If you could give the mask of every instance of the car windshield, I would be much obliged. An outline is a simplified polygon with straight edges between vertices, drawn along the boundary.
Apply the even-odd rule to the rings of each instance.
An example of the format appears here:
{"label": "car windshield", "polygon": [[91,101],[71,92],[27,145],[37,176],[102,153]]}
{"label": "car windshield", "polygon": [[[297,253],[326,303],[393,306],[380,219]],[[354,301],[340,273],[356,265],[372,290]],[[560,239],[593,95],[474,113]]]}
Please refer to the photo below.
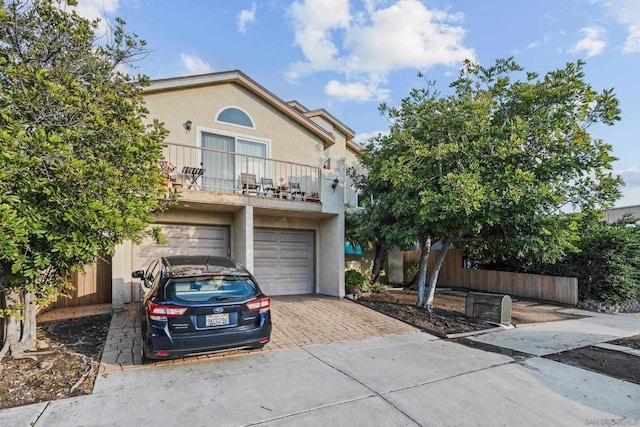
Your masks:
{"label": "car windshield", "polygon": [[191,302],[214,302],[240,300],[245,299],[255,294],[256,288],[250,277],[246,276],[212,276],[213,277],[177,278],[169,281],[166,287],[167,298],[171,300],[179,300]]}

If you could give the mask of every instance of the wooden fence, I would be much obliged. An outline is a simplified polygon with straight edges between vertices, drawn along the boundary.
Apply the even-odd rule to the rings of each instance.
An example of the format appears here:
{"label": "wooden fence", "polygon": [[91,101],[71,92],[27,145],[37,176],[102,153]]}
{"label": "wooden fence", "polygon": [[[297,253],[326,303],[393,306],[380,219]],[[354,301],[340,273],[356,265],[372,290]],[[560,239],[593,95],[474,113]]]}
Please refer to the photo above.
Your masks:
{"label": "wooden fence", "polygon": [[[463,268],[462,253],[459,249],[449,249],[439,275],[437,286],[442,287],[455,287],[509,295],[518,297],[562,303],[575,306],[578,301],[578,285],[577,278],[517,273]],[[406,251],[403,256],[404,261],[419,259],[420,251]],[[432,251],[429,258],[428,268],[432,270],[438,251]]]}
{"label": "wooden fence", "polygon": [[70,294],[70,298],[59,296],[51,307],[58,308],[110,303],[112,302],[112,293],[111,278],[112,274],[111,265],[111,256],[104,260],[100,259],[95,263],[86,266],[84,272],[72,273],[71,281],[75,288]]}

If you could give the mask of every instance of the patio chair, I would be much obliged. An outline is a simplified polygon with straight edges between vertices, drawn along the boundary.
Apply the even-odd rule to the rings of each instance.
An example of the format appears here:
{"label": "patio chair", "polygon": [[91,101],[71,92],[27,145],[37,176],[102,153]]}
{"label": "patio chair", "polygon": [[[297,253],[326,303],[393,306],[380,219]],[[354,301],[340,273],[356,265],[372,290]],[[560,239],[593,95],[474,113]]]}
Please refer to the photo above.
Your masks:
{"label": "patio chair", "polygon": [[272,193],[272,195],[277,193],[277,189],[273,183],[273,179],[271,178],[266,178],[262,177],[261,180],[262,193],[267,197],[268,193]]}
{"label": "patio chair", "polygon": [[242,194],[248,194],[252,192],[257,195],[260,187],[257,183],[255,174],[241,173]]}
{"label": "patio chair", "polygon": [[291,182],[290,180],[289,185],[289,193],[292,200],[295,200],[297,195],[299,195],[302,201],[303,200],[304,201],[305,192],[301,191],[300,183],[298,182]]}
{"label": "patio chair", "polygon": [[184,166],[182,172],[185,177],[185,183],[188,189],[192,189],[192,188],[197,190],[201,189],[201,184],[200,186],[199,180],[204,174],[205,170],[204,168],[200,168]]}

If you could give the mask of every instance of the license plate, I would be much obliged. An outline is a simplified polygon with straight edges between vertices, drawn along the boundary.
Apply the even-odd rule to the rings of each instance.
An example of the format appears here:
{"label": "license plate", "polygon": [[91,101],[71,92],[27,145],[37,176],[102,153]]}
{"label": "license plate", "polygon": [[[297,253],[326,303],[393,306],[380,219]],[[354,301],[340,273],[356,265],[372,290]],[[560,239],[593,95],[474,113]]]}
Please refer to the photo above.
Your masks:
{"label": "license plate", "polygon": [[220,314],[216,314],[206,315],[206,319],[205,317],[206,323],[206,327],[222,326],[230,324],[229,323],[229,314],[227,313],[222,313]]}

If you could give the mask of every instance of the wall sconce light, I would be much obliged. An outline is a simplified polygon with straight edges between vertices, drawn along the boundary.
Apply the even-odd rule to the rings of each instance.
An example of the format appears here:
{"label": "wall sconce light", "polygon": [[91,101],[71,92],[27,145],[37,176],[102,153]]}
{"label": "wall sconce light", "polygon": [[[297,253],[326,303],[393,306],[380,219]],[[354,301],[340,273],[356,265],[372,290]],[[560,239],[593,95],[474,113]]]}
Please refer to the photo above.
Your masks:
{"label": "wall sconce light", "polygon": [[331,186],[334,192],[335,192],[336,189],[339,184],[339,180],[338,178],[334,178],[333,182],[332,182]]}
{"label": "wall sconce light", "polygon": [[183,123],[183,126],[186,131],[186,132],[190,132],[192,127],[192,122],[191,120],[187,120],[187,121]]}

